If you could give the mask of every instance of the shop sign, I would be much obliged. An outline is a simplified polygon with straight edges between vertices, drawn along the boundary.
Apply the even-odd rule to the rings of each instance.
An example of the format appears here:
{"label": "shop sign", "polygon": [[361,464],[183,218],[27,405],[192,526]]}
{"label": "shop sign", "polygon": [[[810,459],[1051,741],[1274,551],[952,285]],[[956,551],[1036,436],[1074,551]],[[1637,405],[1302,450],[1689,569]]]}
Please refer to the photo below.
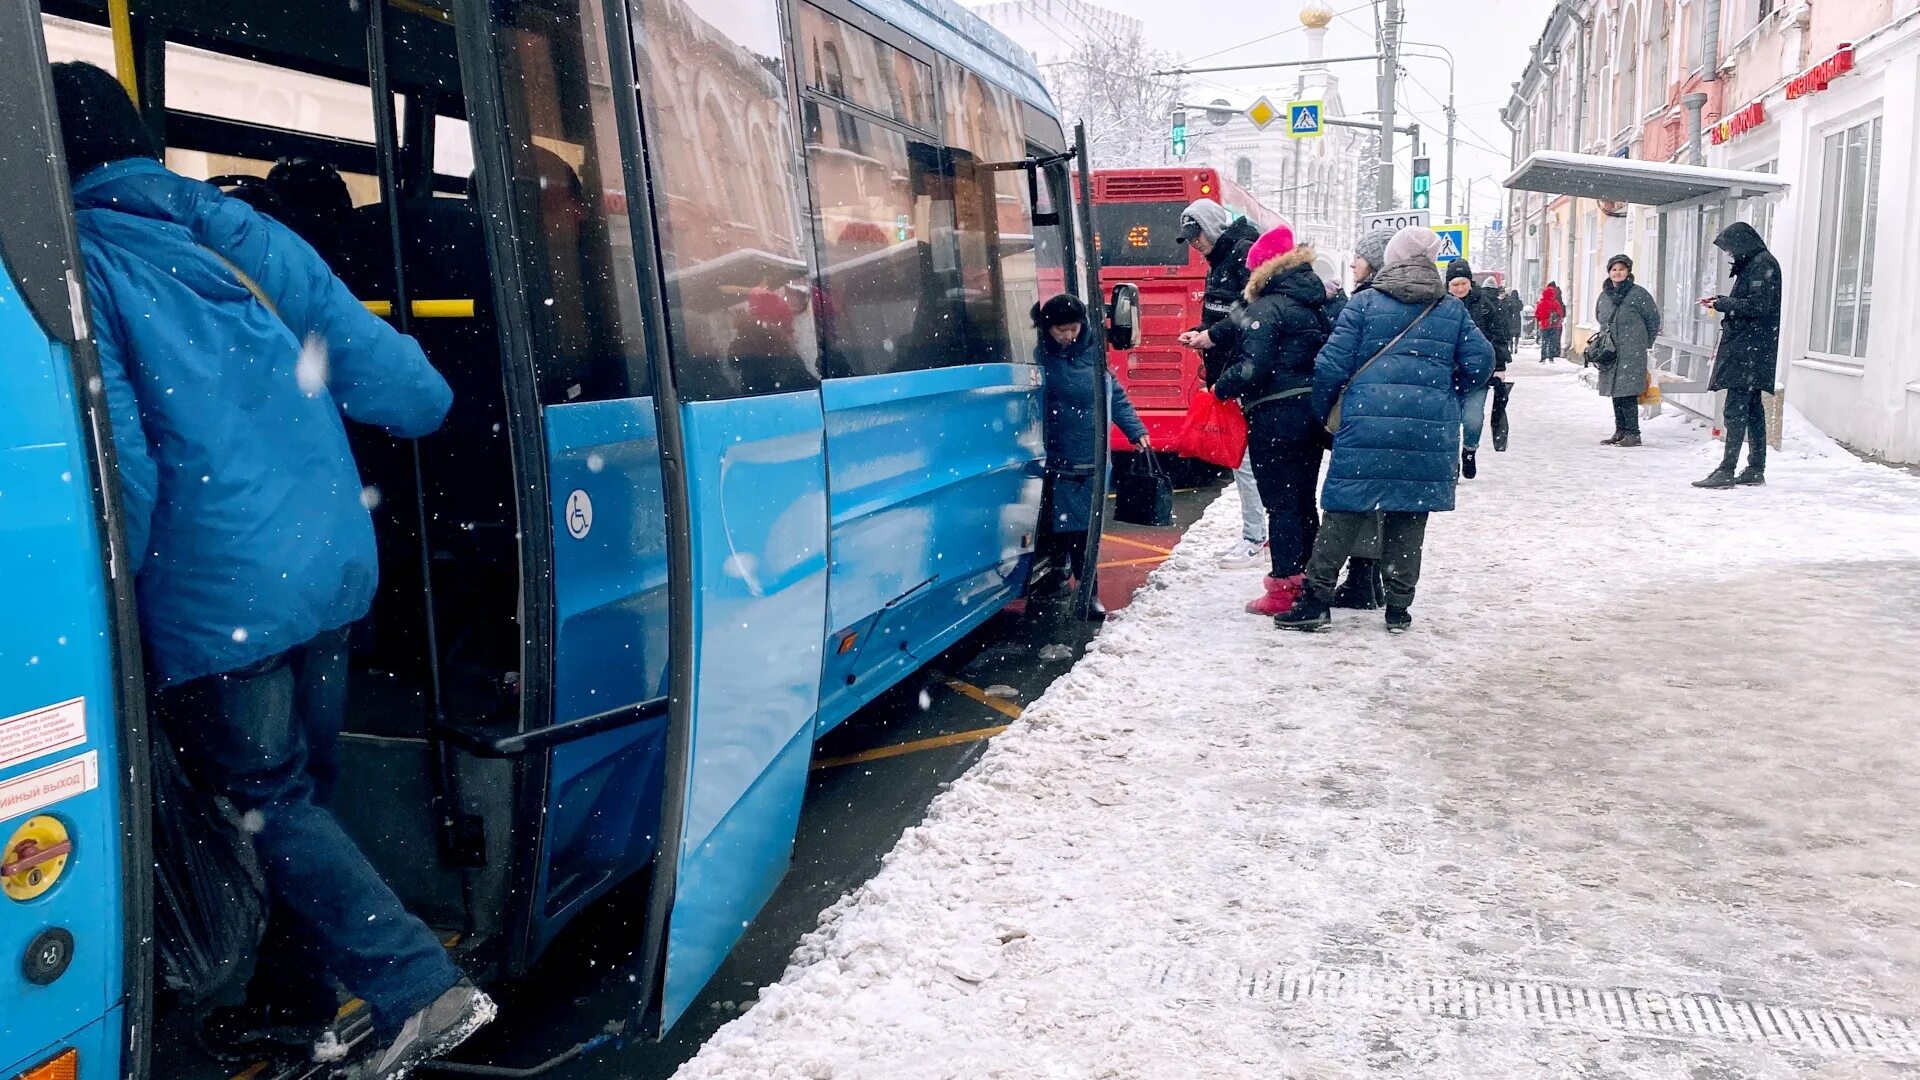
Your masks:
{"label": "shop sign", "polygon": [[1756,100],[1724,118],[1713,127],[1711,139],[1714,145],[1720,145],[1759,126],[1766,121],[1763,102]]}
{"label": "shop sign", "polygon": [[1843,43],[1836,53],[1790,81],[1786,88],[1786,98],[1790,100],[1806,96],[1827,89],[1832,81],[1854,69],[1854,52],[1852,43]]}

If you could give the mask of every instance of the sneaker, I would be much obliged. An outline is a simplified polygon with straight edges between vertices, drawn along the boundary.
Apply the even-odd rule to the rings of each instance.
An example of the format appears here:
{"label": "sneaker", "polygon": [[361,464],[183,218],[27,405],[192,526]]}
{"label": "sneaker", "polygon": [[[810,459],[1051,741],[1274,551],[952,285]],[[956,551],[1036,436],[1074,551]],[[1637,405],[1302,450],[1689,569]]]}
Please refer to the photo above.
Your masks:
{"label": "sneaker", "polygon": [[1763,471],[1750,467],[1741,472],[1735,479],[1735,485],[1740,486],[1762,486],[1766,483]]}
{"label": "sneaker", "polygon": [[1388,607],[1385,612],[1385,622],[1388,633],[1398,635],[1411,629],[1412,621],[1409,609]]}
{"label": "sneaker", "polygon": [[1275,617],[1274,622],[1276,628],[1299,631],[1316,631],[1331,625],[1330,605],[1308,588],[1301,594],[1288,611]]}
{"label": "sneaker", "polygon": [[408,1018],[400,1031],[389,1040],[377,1043],[354,1068],[334,1075],[352,1080],[404,1080],[422,1063],[441,1057],[457,1047],[494,1018],[497,1011],[495,1003],[468,980],[463,979],[433,1002]]}
{"label": "sneaker", "polygon": [[331,1017],[304,1017],[267,1005],[245,1004],[219,1007],[209,1011],[198,1028],[199,1043],[211,1057],[226,1063],[248,1063],[264,1059],[308,1058],[319,1039],[330,1032]]}
{"label": "sneaker", "polygon": [[1474,479],[1477,475],[1476,451],[1463,449],[1461,457],[1461,476],[1466,479]]}
{"label": "sneaker", "polygon": [[1269,547],[1267,542],[1241,539],[1218,559],[1220,567],[1231,569],[1245,569],[1270,562]]}
{"label": "sneaker", "polygon": [[1714,489],[1729,488],[1736,485],[1736,478],[1731,469],[1720,468],[1716,470],[1703,479],[1692,483],[1693,487],[1706,489]]}

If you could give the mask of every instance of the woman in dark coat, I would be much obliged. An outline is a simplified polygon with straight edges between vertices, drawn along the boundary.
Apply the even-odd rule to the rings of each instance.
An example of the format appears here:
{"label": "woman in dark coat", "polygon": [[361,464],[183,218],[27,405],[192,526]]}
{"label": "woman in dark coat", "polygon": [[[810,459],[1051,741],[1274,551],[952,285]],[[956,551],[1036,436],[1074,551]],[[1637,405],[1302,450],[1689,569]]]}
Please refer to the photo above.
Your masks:
{"label": "woman in dark coat", "polygon": [[1150,449],[1148,433],[1124,390],[1113,377],[1087,324],[1086,306],[1077,298],[1062,293],[1033,308],[1033,321],[1040,334],[1033,355],[1044,376],[1046,468],[1050,482],[1043,534],[1044,551],[1053,556],[1053,565],[1063,570],[1060,580],[1082,580],[1091,569],[1084,565],[1087,535],[1091,525],[1094,490],[1096,435],[1095,378],[1105,376],[1111,421],[1141,449]]}
{"label": "woman in dark coat", "polygon": [[1244,294],[1248,305],[1241,320],[1240,359],[1224,371],[1214,385],[1220,398],[1240,400],[1249,424],[1249,453],[1261,499],[1267,510],[1271,567],[1263,595],[1246,605],[1249,612],[1272,617],[1290,608],[1304,586],[1304,570],[1320,523],[1314,493],[1324,447],[1324,432],[1313,414],[1310,400],[1314,359],[1331,330],[1325,284],[1314,271],[1312,245],[1295,246],[1292,229],[1284,223],[1265,233],[1248,252],[1252,273]]}
{"label": "woman in dark coat", "polygon": [[1638,400],[1649,384],[1650,352],[1661,325],[1660,313],[1651,294],[1632,279],[1632,260],[1625,254],[1614,255],[1607,263],[1607,277],[1595,306],[1599,329],[1608,332],[1616,348],[1615,360],[1596,366],[1598,394],[1612,400],[1616,430],[1603,444],[1630,447],[1641,446]]}
{"label": "woman in dark coat", "polygon": [[[1708,389],[1726,391],[1725,414],[1726,450],[1720,467],[1694,486],[1709,488],[1764,484],[1767,432],[1762,393],[1772,393],[1775,386],[1782,291],[1781,268],[1756,230],[1745,222],[1736,222],[1723,229],[1713,243],[1731,256],[1735,283],[1731,294],[1702,299],[1701,303],[1725,315]],[[1747,469],[1736,476],[1735,471],[1743,438],[1748,446]]]}
{"label": "woman in dark coat", "polygon": [[1283,629],[1316,630],[1328,624],[1338,571],[1359,539],[1378,520],[1382,538],[1382,568],[1386,583],[1386,624],[1391,633],[1409,628],[1428,513],[1454,509],[1456,457],[1464,397],[1492,377],[1494,351],[1461,302],[1448,295],[1434,262],[1443,242],[1431,229],[1416,227],[1401,230],[1386,251],[1387,264],[1369,289],[1352,298],[1316,360],[1312,380],[1313,415],[1324,419],[1339,403],[1340,419],[1321,500],[1325,516],[1307,568],[1308,589],[1290,611],[1274,620]]}

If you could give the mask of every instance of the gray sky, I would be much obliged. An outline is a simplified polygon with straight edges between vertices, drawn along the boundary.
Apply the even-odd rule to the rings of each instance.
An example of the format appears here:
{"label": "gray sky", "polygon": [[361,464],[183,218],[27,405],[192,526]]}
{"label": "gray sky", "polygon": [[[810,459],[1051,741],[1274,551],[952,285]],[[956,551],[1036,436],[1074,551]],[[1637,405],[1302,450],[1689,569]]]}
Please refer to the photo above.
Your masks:
{"label": "gray sky", "polygon": [[[1525,66],[1529,50],[1543,28],[1554,0],[1405,0],[1405,41],[1434,43],[1452,51],[1456,66],[1455,96],[1458,112],[1457,201],[1464,204],[1469,179],[1507,175],[1509,134],[1497,115]],[[1298,21],[1298,0],[1095,0],[1102,5],[1143,20],[1149,43],[1197,67],[1305,57],[1305,39]],[[1408,75],[1398,94],[1401,109],[1415,113],[1433,160],[1435,210],[1443,209],[1444,102],[1447,91],[1447,64],[1408,56],[1401,65]],[[1188,95],[1203,102],[1231,90],[1248,96],[1267,92],[1277,103],[1291,93],[1296,68],[1192,76]],[[1327,0],[1339,15],[1328,30],[1326,52],[1329,57],[1373,52],[1373,11],[1367,0]],[[1336,65],[1344,107],[1351,113],[1375,108],[1375,62],[1367,61]],[[1484,222],[1500,202],[1497,184],[1479,180],[1475,186],[1474,219]],[[1395,183],[1405,187],[1405,153]]]}

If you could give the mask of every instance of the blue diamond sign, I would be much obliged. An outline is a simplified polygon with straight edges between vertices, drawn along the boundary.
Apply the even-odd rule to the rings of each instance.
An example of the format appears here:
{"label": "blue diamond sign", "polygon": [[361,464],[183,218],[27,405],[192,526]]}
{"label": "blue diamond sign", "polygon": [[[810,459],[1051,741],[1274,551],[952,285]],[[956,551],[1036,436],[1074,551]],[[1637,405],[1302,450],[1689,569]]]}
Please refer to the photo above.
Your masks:
{"label": "blue diamond sign", "polygon": [[1323,101],[1290,101],[1287,109],[1288,135],[1293,138],[1317,138],[1323,136]]}
{"label": "blue diamond sign", "polygon": [[1437,259],[1438,263],[1444,264],[1454,259],[1467,259],[1469,250],[1469,225],[1464,223],[1432,226],[1433,230],[1442,239],[1442,248]]}

